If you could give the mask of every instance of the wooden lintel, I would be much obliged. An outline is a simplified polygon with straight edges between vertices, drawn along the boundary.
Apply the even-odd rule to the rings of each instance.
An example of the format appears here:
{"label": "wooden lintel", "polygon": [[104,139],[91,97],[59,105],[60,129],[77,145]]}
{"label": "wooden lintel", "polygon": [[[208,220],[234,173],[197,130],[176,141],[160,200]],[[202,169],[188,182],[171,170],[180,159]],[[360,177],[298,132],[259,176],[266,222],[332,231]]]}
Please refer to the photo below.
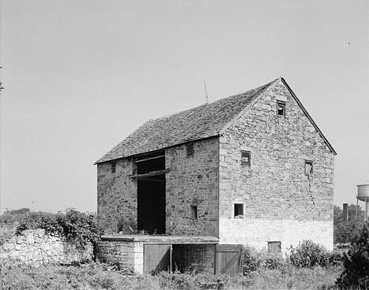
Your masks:
{"label": "wooden lintel", "polygon": [[158,156],[150,157],[136,160],[133,162],[137,163],[144,162],[157,159],[162,158],[166,157],[164,156],[166,155],[160,155]]}
{"label": "wooden lintel", "polygon": [[142,174],[131,175],[128,177],[132,178],[136,178],[149,177],[153,176],[162,175],[170,171],[168,170],[170,169],[167,169],[163,170],[153,171],[148,173]]}

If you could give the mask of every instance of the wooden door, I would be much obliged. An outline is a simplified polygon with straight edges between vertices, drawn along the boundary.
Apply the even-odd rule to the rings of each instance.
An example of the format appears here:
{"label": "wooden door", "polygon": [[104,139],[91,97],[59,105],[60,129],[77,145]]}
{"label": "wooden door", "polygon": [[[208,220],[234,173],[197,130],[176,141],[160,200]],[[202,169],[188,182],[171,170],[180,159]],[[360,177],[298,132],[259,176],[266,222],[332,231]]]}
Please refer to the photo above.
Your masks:
{"label": "wooden door", "polygon": [[242,272],[242,263],[243,245],[221,244],[216,246],[216,252],[215,259],[216,265],[215,270],[216,274],[226,274],[232,276],[234,276]]}
{"label": "wooden door", "polygon": [[148,244],[144,246],[144,274],[156,274],[161,271],[169,271],[171,264],[171,245],[161,244]]}

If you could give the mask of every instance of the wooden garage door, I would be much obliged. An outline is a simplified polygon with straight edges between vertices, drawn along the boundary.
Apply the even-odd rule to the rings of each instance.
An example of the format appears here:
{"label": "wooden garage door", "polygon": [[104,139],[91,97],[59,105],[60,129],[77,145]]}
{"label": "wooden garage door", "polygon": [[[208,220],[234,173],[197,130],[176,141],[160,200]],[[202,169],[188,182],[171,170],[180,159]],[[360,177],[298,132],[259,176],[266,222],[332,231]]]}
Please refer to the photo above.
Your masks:
{"label": "wooden garage door", "polygon": [[216,265],[215,270],[216,274],[226,274],[232,276],[234,276],[242,272],[242,259],[243,249],[242,245],[220,244],[222,245],[216,245],[216,258],[215,256]]}
{"label": "wooden garage door", "polygon": [[161,271],[168,271],[170,267],[170,251],[171,247],[170,245],[160,244],[146,244],[148,245],[144,245],[144,273],[147,274],[155,274]]}

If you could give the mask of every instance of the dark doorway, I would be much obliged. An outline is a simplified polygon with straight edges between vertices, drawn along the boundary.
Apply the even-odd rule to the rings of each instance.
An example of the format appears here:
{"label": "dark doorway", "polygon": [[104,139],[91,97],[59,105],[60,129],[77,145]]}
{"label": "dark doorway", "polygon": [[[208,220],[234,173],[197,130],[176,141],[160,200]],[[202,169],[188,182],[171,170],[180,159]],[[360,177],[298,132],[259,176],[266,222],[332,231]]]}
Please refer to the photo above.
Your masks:
{"label": "dark doorway", "polygon": [[144,231],[149,234],[165,234],[166,199],[165,184],[165,156],[163,152],[160,153],[147,155],[138,157],[135,161],[137,170],[137,183],[138,205],[138,231]]}
{"label": "dark doorway", "polygon": [[153,178],[142,180],[138,180],[138,230],[146,232],[150,234],[165,234],[165,175],[160,176],[152,177]]}

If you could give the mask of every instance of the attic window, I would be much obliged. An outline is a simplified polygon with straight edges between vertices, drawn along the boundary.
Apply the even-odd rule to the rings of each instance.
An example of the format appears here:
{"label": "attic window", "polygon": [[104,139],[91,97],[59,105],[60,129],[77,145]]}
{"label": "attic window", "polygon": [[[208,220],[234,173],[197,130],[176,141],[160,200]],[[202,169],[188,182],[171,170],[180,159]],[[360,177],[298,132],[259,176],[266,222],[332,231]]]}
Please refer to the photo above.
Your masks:
{"label": "attic window", "polygon": [[243,219],[243,206],[245,206],[241,203],[235,203],[234,206],[234,218],[241,219]]}
{"label": "attic window", "polygon": [[281,253],[281,242],[279,241],[268,241],[268,253],[272,253],[276,254],[277,253]]}
{"label": "attic window", "polygon": [[191,205],[191,219],[196,220],[198,219],[197,210],[197,205]]}
{"label": "attic window", "polygon": [[250,167],[251,165],[251,153],[250,151],[246,151],[242,150],[241,153],[241,165],[244,165]]}
{"label": "attic window", "polygon": [[116,171],[116,161],[114,160],[115,161],[111,161],[111,173],[115,173]]}
{"label": "attic window", "polygon": [[313,161],[305,160],[305,175],[308,176],[312,176],[313,174]]}
{"label": "attic window", "polygon": [[286,103],[283,101],[277,101],[277,115],[284,116],[286,116]]}
{"label": "attic window", "polygon": [[188,157],[192,157],[194,154],[194,144],[192,143],[190,143],[186,145],[186,156]]}

